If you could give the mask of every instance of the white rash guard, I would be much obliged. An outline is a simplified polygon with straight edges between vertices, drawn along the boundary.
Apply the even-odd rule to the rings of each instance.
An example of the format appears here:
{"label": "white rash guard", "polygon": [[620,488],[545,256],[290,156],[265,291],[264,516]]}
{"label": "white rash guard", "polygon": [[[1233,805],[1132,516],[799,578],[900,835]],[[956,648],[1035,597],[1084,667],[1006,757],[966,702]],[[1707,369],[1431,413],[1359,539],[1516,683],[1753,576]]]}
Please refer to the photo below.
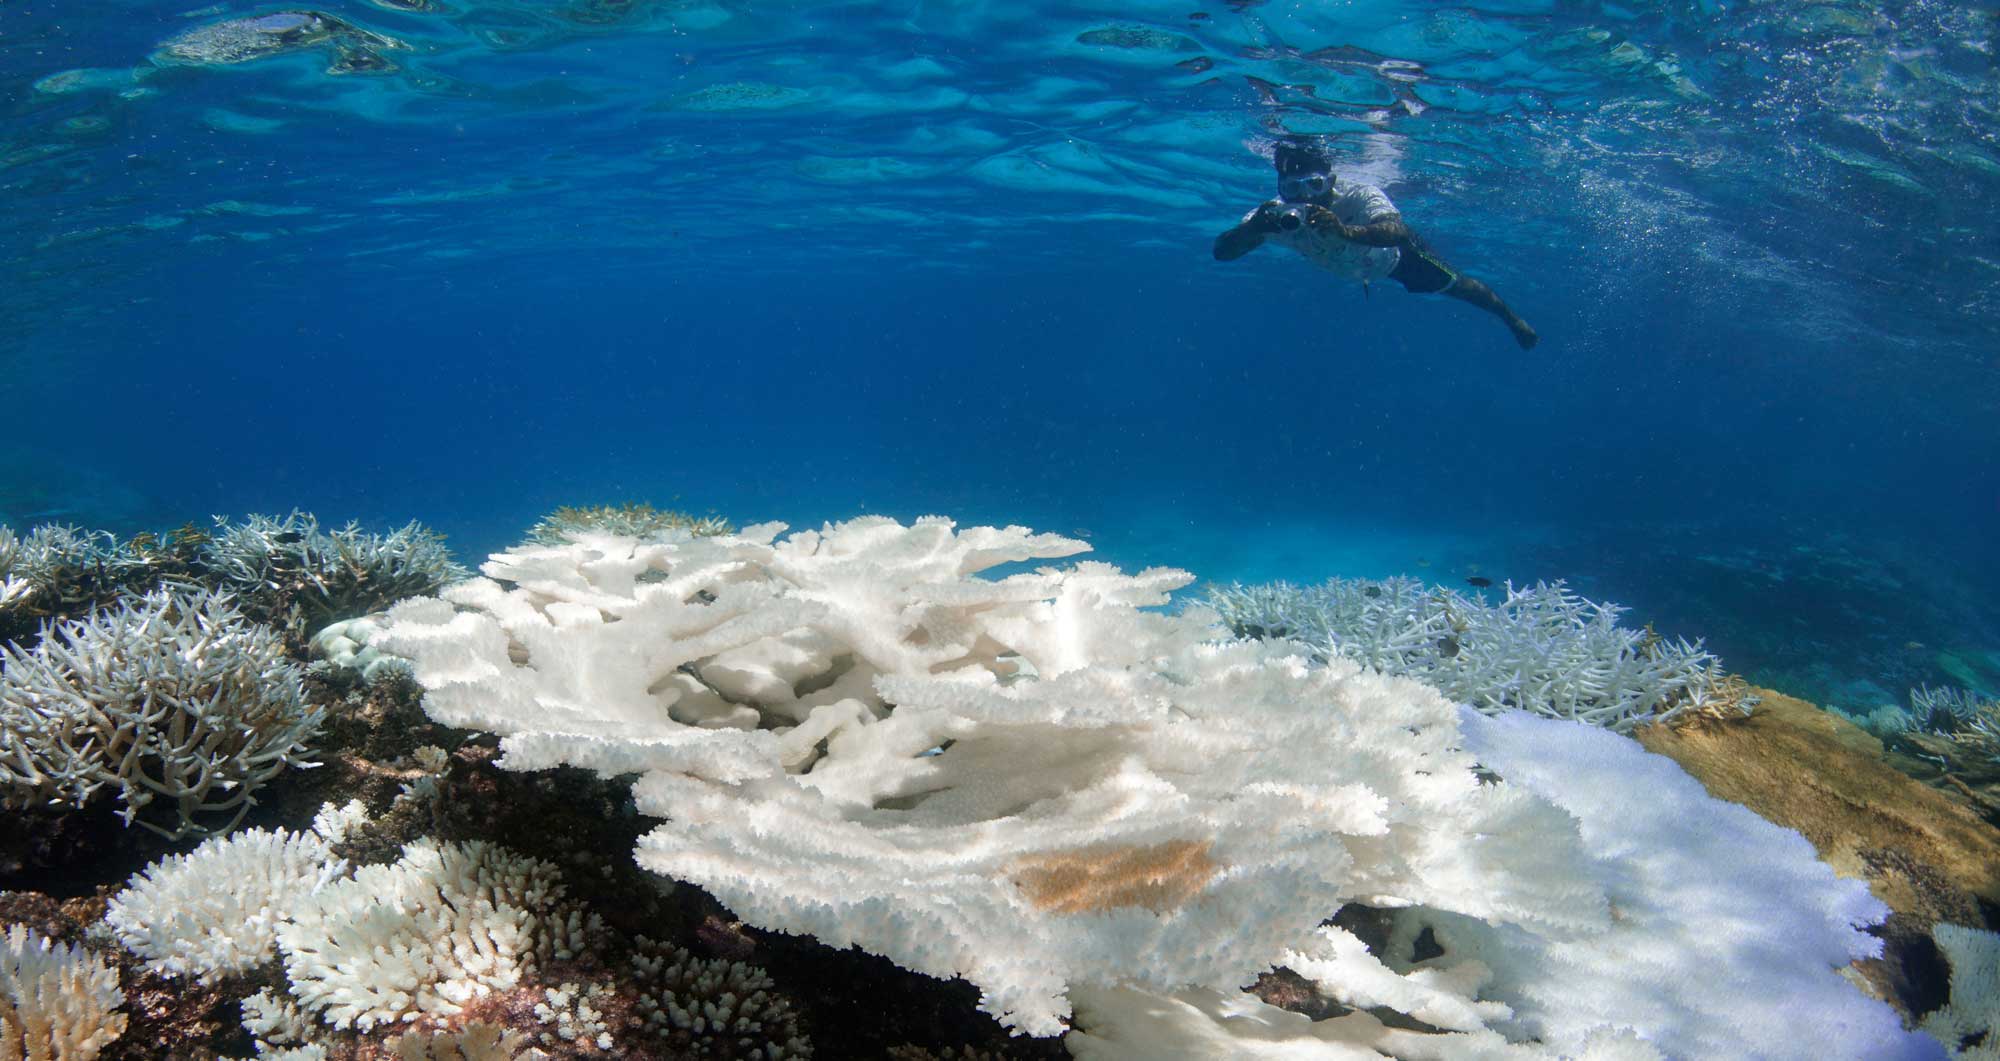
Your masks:
{"label": "white rash guard", "polygon": [[[1366,282],[1386,277],[1400,263],[1400,250],[1392,247],[1373,247],[1346,240],[1331,232],[1318,232],[1308,225],[1266,235],[1265,240],[1294,250],[1318,267],[1348,278]],[[1397,208],[1378,187],[1353,182],[1340,182],[1333,191],[1330,209],[1343,224],[1359,226],[1397,215]],[[1255,214],[1254,210],[1244,216],[1245,221]],[[1283,209],[1290,205],[1273,201]]]}

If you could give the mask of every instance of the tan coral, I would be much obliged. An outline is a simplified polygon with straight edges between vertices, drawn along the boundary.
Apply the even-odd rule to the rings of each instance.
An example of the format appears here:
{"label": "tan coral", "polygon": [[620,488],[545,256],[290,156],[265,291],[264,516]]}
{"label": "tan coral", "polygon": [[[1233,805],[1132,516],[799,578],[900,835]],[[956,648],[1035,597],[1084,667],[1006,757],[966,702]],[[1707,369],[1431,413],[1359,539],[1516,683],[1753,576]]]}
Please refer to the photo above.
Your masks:
{"label": "tan coral", "polygon": [[124,1001],[116,972],[94,956],[68,945],[59,945],[17,924],[0,939],[0,1061],[91,1061],[123,1034],[129,1018],[116,1010]]}
{"label": "tan coral", "polygon": [[1718,724],[1672,728],[1651,725],[1635,734],[1648,749],[1674,759],[1718,798],[1741,803],[1774,823],[1800,831],[1840,875],[1868,879],[1876,896],[1896,911],[1929,920],[1962,920],[1976,898],[2000,903],[2000,832],[1957,801],[1896,770],[1885,760],[1880,741],[1836,715],[1780,693],[1759,689],[1762,700],[1755,715]]}
{"label": "tan coral", "polygon": [[1049,912],[1064,914],[1102,912],[1123,907],[1143,907],[1159,914],[1179,907],[1197,895],[1221,868],[1210,856],[1211,844],[1205,841],[1180,840],[1145,846],[1095,846],[1043,853],[1017,860],[1008,874],[1036,907]]}
{"label": "tan coral", "polygon": [[390,1040],[389,1045],[403,1061],[523,1061],[538,1055],[525,1035],[490,1024],[475,1022],[456,1032],[406,1035]]}

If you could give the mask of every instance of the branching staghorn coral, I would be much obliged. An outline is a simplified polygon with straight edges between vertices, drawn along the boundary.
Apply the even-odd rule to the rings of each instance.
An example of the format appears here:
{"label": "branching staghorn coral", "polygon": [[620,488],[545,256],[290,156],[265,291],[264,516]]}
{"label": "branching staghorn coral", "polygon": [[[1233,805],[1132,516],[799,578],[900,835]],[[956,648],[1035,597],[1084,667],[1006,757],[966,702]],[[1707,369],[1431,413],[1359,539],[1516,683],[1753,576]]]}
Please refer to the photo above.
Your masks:
{"label": "branching staghorn coral", "polygon": [[188,530],[174,533],[165,546],[149,535],[124,543],[106,531],[89,531],[66,525],[44,525],[21,537],[0,525],[0,641],[28,640],[46,620],[72,617],[131,593],[143,593],[186,570],[190,541],[183,537]]}
{"label": "branching staghorn coral", "polygon": [[[84,807],[102,790],[114,790],[124,803],[123,818],[171,838],[206,829],[196,818],[228,814],[218,831],[232,829],[252,803],[257,789],[290,766],[307,766],[307,744],[319,730],[323,714],[303,699],[300,668],[286,659],[277,635],[243,619],[226,597],[207,592],[159,591],[58,624],[32,649],[0,644],[0,801],[10,806]],[[173,820],[157,823],[141,816],[156,799],[173,807]]]}
{"label": "branching staghorn coral", "polygon": [[315,516],[297,511],[282,519],[254,514],[238,525],[219,519],[201,552],[201,572],[210,583],[238,594],[246,613],[301,637],[336,619],[355,617],[384,607],[402,598],[432,592],[469,574],[453,562],[442,538],[415,521],[385,534],[365,532],[354,522],[331,532],[321,528]]}
{"label": "branching staghorn coral", "polygon": [[1948,960],[1951,972],[1949,1004],[1924,1016],[1919,1026],[1953,1049],[1954,1057],[1969,1061],[2000,1059],[2000,935],[1940,921],[1932,930],[1934,939]]}
{"label": "branching staghorn coral", "polygon": [[572,541],[579,532],[614,534],[637,538],[647,538],[682,531],[695,536],[710,536],[730,533],[733,529],[728,520],[718,516],[696,516],[678,511],[657,509],[647,502],[614,505],[562,506],[542,518],[528,531],[527,540],[535,544],[558,545]]}
{"label": "branching staghorn coral", "polygon": [[1926,687],[1910,690],[1911,708],[1906,712],[1885,709],[1870,718],[1889,718],[1882,735],[1885,742],[1935,767],[1937,775],[1924,777],[1930,783],[1962,797],[1974,804],[1988,819],[2000,823],[2000,702],[1964,689]]}
{"label": "branching staghorn coral", "polygon": [[365,532],[354,523],[328,532],[310,514],[295,512],[281,519],[256,514],[237,524],[218,516],[208,531],[187,525],[163,537],[145,532],[123,542],[108,532],[54,525],[39,527],[22,539],[0,526],[0,640],[26,640],[43,620],[78,616],[89,609],[165,586],[184,585],[229,591],[246,617],[273,624],[299,639],[334,619],[359,616],[407,596],[429,593],[468,574],[453,562],[440,536],[414,522],[384,534]]}
{"label": "branching staghorn coral", "polygon": [[1948,735],[1978,724],[1983,717],[1991,724],[1992,717],[2000,714],[2000,701],[1984,698],[1969,690],[1955,687],[1936,688],[1924,686],[1909,691],[1910,710],[1908,728],[1923,732]]}
{"label": "branching staghorn coral", "polygon": [[1403,576],[1380,581],[1335,579],[1313,588],[1284,585],[1211,587],[1209,601],[1239,637],[1289,639],[1311,647],[1322,657],[1340,657],[1389,674],[1417,678],[1453,699],[1490,713],[1518,708],[1548,717],[1582,720],[1624,733],[1644,723],[1671,721],[1689,712],[1724,713],[1748,709],[1745,691],[1701,645],[1617,626],[1619,606],[1592,602],[1569,591],[1560,581],[1518,589],[1509,584],[1505,601],[1491,604]]}

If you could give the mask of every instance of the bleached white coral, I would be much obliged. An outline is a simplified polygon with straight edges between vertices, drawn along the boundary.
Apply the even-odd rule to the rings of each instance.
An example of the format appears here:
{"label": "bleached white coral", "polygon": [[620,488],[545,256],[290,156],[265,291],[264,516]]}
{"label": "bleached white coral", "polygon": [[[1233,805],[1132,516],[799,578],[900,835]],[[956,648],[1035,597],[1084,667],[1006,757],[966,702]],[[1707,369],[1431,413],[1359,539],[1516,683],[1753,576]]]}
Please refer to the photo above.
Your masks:
{"label": "bleached white coral", "polygon": [[116,972],[98,958],[68,944],[60,945],[18,924],[0,936],[0,1059],[16,1061],[90,1061],[123,1034],[129,1018],[118,1010],[124,1000]]}
{"label": "bleached white coral", "polygon": [[558,948],[571,946],[576,931],[562,905],[564,890],[555,866],[481,842],[459,844],[420,840],[407,845],[397,863],[361,867],[352,878],[330,883],[296,906],[292,919],[279,925],[277,935],[294,995],[305,1008],[336,1028],[364,1028],[422,1015],[458,1013],[464,1004],[490,992],[516,987],[538,961]]}
{"label": "bleached white coral", "polygon": [[1954,1057],[1970,1061],[1992,1061],[2000,1058],[2000,934],[1942,922],[1933,926],[1932,935],[1949,963],[1951,973],[1949,1003],[1923,1017],[1920,1027],[1948,1046]]}
{"label": "bleached white coral", "polygon": [[353,830],[364,827],[370,822],[370,816],[366,806],[358,799],[350,799],[346,804],[337,806],[330,802],[324,803],[314,817],[312,831],[329,844],[338,844]]}
{"label": "bleached white coral", "polygon": [[194,977],[203,982],[247,971],[274,957],[278,927],[301,901],[346,872],[345,863],[331,857],[323,837],[310,833],[253,829],[207,840],[187,854],[169,856],[148,867],[110,901],[105,918],[120,943],[162,974]]}
{"label": "bleached white coral", "polygon": [[370,643],[380,631],[384,615],[379,612],[333,623],[313,635],[308,644],[313,655],[325,661],[325,665],[357,674],[366,682],[400,673],[407,673],[408,663],[400,658],[383,652]]}
{"label": "bleached white coral", "polygon": [[312,1033],[312,1021],[290,997],[264,989],[246,997],[241,1004],[243,1028],[253,1036],[259,1053],[267,1056],[276,1051],[305,1046]]}
{"label": "bleached white coral", "polygon": [[[231,814],[214,832],[227,832],[252,805],[255,791],[289,766],[308,766],[306,745],[319,731],[323,712],[304,701],[300,669],[286,658],[281,640],[270,630],[243,620],[226,596],[163,590],[56,626],[32,649],[0,644],[0,799],[10,804],[84,806],[101,788],[118,792],[126,820],[172,837],[208,828],[207,816]],[[140,816],[157,798],[170,802],[175,816],[161,825]]]}
{"label": "bleached white coral", "polygon": [[[1406,959],[1415,934],[1428,927],[1444,954],[1421,963],[1396,962],[1399,970],[1438,969],[1473,960],[1493,973],[1481,996],[1507,1003],[1512,1015],[1493,1026],[1513,1039],[1534,1038],[1559,1048],[1577,1046],[1603,1026],[1638,1028],[1676,1057],[1893,1059],[1934,1056],[1934,1044],[1905,1032],[1890,1007],[1859,995],[1837,971],[1855,960],[1880,955],[1882,940],[1864,931],[1889,913],[1860,881],[1839,879],[1800,834],[1771,824],[1741,805],[1715,800],[1672,761],[1594,727],[1511,714],[1490,719],[1468,711],[1461,725],[1471,751],[1509,783],[1556,805],[1575,818],[1592,866],[1589,877],[1601,882],[1616,914],[1605,930],[1565,940],[1433,910],[1401,910],[1391,957]],[[1774,1005],[1791,1019],[1772,1022]]]}
{"label": "bleached white coral", "polygon": [[[1854,959],[1879,953],[1880,941],[1860,930],[1886,912],[1857,882],[1838,880],[1801,836],[1765,822],[1741,806],[1716,801],[1670,761],[1594,727],[1513,713],[1490,720],[1468,710],[1462,721],[1470,748],[1503,778],[1573,814],[1615,915],[1600,930],[1563,936],[1413,905],[1396,912],[1397,929],[1378,955],[1342,929],[1328,927],[1282,962],[1350,1011],[1316,1023],[1238,992],[1159,992],[1090,988],[1077,991],[1078,1029],[1066,1041],[1075,1057],[1089,1061],[1164,1061],[1236,1058],[1336,1061],[1377,1056],[1534,1061],[1718,1058],[1880,1061],[1941,1058],[1936,1042],[1906,1032],[1890,1007],[1857,994],[1836,970]],[[1375,1017],[1386,1010],[1416,1018],[1416,1027],[1386,1025]],[[1416,960],[1414,943],[1420,933],[1442,952]]]}
{"label": "bleached white coral", "polygon": [[0,524],[0,610],[25,600],[34,588],[23,573],[17,573],[16,568],[21,555],[20,540],[9,527]]}
{"label": "bleached white coral", "polygon": [[543,989],[543,1001],[534,1004],[533,1011],[536,1019],[551,1029],[540,1034],[544,1043],[580,1041],[601,1050],[611,1050],[616,1044],[604,1013],[597,1008],[610,993],[610,989],[596,984],[585,987],[572,982]]}
{"label": "bleached white coral", "polygon": [[[634,773],[637,808],[666,820],[640,841],[641,864],[708,890],[746,922],[883,954],[911,969],[977,984],[985,1009],[1019,1032],[1060,1032],[1072,992],[1132,988],[1155,995],[1200,989],[1227,997],[1271,965],[1324,946],[1317,927],[1345,903],[1426,909],[1551,943],[1608,936],[1624,864],[1593,855],[1571,814],[1527,784],[1482,782],[1455,709],[1433,689],[1336,659],[1315,667],[1288,641],[1230,642],[1201,615],[1151,613],[1188,575],[1159,569],[1130,576],[1090,562],[987,579],[973,576],[1000,563],[1068,556],[1083,544],[1027,531],[864,519],[775,540],[775,528],[669,543],[602,537],[496,555],[481,578],[393,610],[385,648],[410,657],[434,719],[500,733],[508,769],[574,764],[608,775]],[[1385,967],[1357,976],[1343,991],[1466,1025],[1462,1041],[1511,1046],[1476,968],[1406,977]],[[1672,1039],[1716,1019],[1701,996],[1671,996],[1645,1033]],[[1819,952],[1849,944],[1853,929],[1822,927],[1786,970],[1832,977]],[[1803,898],[1750,890],[1752,916],[1778,922],[1854,884]],[[1653,957],[1673,976],[1708,977],[1705,952],[1670,948]],[[1640,985],[1658,970],[1644,965],[1603,975]]]}
{"label": "bleached white coral", "polygon": [[1381,580],[1336,580],[1308,589],[1285,584],[1211,589],[1209,601],[1240,636],[1286,638],[1387,673],[1416,678],[1440,690],[1450,699],[1492,713],[1519,708],[1545,717],[1578,719],[1626,733],[1644,723],[1670,720],[1688,711],[1746,705],[1741,689],[1729,681],[1718,660],[1699,644],[1618,626],[1620,607],[1579,597],[1559,581],[1520,588],[1507,584],[1505,599],[1495,605],[1406,577]]}

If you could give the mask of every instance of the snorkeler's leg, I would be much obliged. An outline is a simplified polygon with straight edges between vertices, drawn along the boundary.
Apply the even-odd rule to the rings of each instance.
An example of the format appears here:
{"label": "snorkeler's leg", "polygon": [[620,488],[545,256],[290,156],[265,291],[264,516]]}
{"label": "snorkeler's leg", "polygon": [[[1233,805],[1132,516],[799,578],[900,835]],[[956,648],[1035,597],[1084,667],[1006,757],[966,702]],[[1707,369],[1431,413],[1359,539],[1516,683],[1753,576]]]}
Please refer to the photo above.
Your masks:
{"label": "snorkeler's leg", "polygon": [[1538,333],[1508,307],[1492,289],[1477,279],[1459,273],[1455,283],[1441,293],[1468,303],[1496,316],[1505,323],[1522,349],[1532,348],[1538,341]]}

